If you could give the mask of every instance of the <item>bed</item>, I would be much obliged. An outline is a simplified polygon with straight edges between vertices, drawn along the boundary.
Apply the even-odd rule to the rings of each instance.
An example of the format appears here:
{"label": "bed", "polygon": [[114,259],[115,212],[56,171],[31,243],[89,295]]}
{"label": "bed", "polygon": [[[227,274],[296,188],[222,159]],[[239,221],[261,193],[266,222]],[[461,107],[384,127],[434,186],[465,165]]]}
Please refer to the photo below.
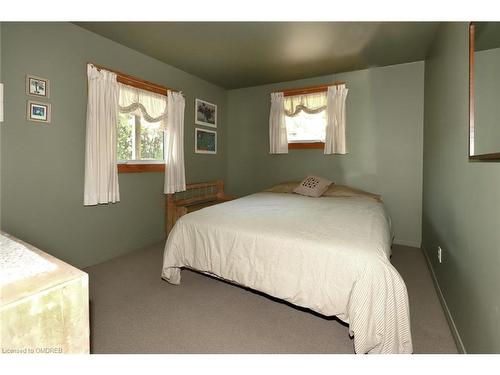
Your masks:
{"label": "bed", "polygon": [[259,291],[327,316],[335,316],[349,325],[349,334],[353,337],[355,353],[412,353],[412,347],[408,299],[405,283],[390,262],[391,246],[390,221],[381,202],[367,197],[326,197],[314,198],[293,194],[270,192],[261,192],[184,215],[177,221],[165,244],[162,278],[172,284],[181,284],[181,268],[186,267]]}

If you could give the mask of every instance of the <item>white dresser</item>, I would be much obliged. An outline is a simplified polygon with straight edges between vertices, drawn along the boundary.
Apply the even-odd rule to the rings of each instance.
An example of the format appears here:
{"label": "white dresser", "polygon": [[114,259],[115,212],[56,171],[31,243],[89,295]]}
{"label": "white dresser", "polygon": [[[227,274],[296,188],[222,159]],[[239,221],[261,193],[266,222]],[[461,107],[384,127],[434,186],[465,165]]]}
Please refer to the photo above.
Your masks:
{"label": "white dresser", "polygon": [[29,353],[39,354],[80,353],[89,353],[89,310],[88,275],[80,270],[4,232],[0,233],[0,354]]}

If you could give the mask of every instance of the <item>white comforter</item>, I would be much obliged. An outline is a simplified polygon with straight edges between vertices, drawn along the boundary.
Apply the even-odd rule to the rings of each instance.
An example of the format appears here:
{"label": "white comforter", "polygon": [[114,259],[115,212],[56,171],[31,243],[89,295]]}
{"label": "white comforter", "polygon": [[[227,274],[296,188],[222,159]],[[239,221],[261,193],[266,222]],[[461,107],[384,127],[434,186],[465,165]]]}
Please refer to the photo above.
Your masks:
{"label": "white comforter", "polygon": [[328,316],[335,316],[349,324],[350,334],[354,336],[355,353],[412,353],[408,298],[405,283],[389,261],[391,240],[388,218],[382,204],[367,198],[310,198],[294,194],[258,193],[246,197],[207,208],[185,215],[177,222],[169,236],[165,247],[162,277],[173,284],[180,284],[180,267],[186,267],[212,274],[232,282],[249,287]]}

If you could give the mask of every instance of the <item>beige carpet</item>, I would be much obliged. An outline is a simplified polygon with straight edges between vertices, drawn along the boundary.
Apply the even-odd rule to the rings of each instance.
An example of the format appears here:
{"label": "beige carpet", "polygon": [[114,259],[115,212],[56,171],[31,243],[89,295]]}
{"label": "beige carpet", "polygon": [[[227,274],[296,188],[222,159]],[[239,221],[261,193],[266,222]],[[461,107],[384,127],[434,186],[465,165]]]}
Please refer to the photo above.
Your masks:
{"label": "beige carpet", "polygon": [[[182,271],[182,282],[180,286],[172,286],[160,278],[163,244],[158,244],[86,269],[90,277],[91,319],[91,352],[96,353],[353,353],[353,343],[348,334],[347,326],[334,318],[326,318],[260,294],[187,270]],[[435,290],[423,256],[419,249],[394,245],[392,261],[405,280],[409,292],[414,353],[457,353],[456,347]]]}

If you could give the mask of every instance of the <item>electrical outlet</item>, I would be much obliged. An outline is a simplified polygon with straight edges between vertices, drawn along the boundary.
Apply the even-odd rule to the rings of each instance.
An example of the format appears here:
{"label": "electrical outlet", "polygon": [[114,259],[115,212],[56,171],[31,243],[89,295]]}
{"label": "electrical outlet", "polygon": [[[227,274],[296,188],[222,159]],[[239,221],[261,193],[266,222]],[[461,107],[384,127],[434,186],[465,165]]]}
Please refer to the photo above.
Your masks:
{"label": "electrical outlet", "polygon": [[441,263],[442,263],[442,249],[439,245],[438,248],[437,252],[438,262]]}

